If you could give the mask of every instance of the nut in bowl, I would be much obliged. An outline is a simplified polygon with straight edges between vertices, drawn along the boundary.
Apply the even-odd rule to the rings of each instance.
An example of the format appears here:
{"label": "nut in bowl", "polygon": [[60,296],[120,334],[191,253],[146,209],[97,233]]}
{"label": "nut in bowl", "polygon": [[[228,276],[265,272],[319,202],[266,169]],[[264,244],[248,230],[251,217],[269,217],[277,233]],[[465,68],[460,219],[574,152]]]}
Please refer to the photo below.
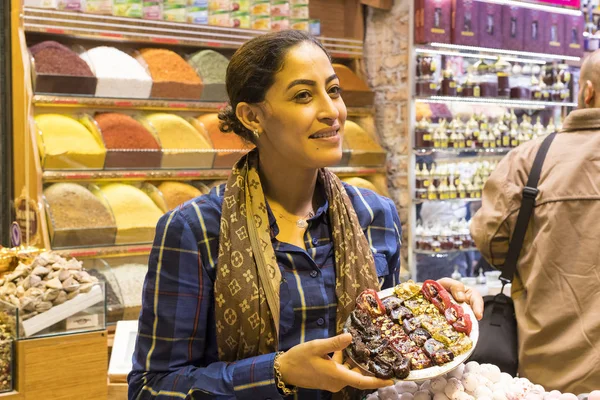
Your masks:
{"label": "nut in bowl", "polygon": [[346,350],[349,360],[365,374],[385,379],[420,381],[440,376],[452,370],[469,358],[477,343],[479,332],[477,321],[469,304],[457,304],[443,287],[434,281],[426,281],[421,285],[409,281],[395,287],[378,293],[372,290],[363,291],[356,300],[356,307],[345,323],[344,331],[352,334],[353,340]]}

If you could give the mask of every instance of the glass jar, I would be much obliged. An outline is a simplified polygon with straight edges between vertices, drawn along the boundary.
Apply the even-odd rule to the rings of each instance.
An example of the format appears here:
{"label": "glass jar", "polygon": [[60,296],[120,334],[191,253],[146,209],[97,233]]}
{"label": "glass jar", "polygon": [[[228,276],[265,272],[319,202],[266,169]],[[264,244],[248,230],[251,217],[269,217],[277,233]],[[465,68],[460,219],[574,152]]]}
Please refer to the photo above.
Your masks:
{"label": "glass jar", "polygon": [[500,57],[497,62],[493,65],[496,72],[497,78],[498,92],[497,96],[501,98],[510,98],[510,86],[509,79],[512,70],[512,66],[507,62]]}
{"label": "glass jar", "polygon": [[[416,164],[415,173],[415,188],[418,189],[422,189],[424,188],[423,175],[423,171],[420,164]],[[425,164],[423,164],[423,167],[426,168]]]}
{"label": "glass jar", "polygon": [[441,87],[441,94],[444,96],[451,96],[453,97],[457,95],[457,83],[454,78],[454,74],[451,68],[449,66],[443,72],[443,77]]}
{"label": "glass jar", "polygon": [[430,77],[434,75],[437,69],[437,64],[435,58],[427,55],[423,55],[418,57],[417,62],[417,77]]}
{"label": "glass jar", "polygon": [[533,127],[533,134],[536,138],[537,137],[545,135],[545,128],[541,122],[541,118],[542,117],[538,116],[536,122],[536,123]]}
{"label": "glass jar", "polygon": [[434,132],[432,136],[433,142],[433,147],[437,149],[441,148],[441,132],[444,132],[439,128],[437,128]]}
{"label": "glass jar", "polygon": [[430,200],[437,200],[438,198],[438,192],[436,187],[432,182],[429,186],[427,190],[427,199]]}
{"label": "glass jar", "polygon": [[489,139],[488,134],[486,130],[481,130],[477,141],[477,148],[489,148]]}
{"label": "glass jar", "polygon": [[416,125],[415,134],[415,144],[417,148],[427,148],[431,147],[432,143],[431,127],[429,122],[424,116],[421,121]]}
{"label": "glass jar", "polygon": [[455,148],[464,149],[466,146],[466,142],[465,137],[462,132],[459,131],[457,134],[457,146],[455,146]]}
{"label": "glass jar", "polygon": [[472,131],[468,128],[465,129],[464,138],[465,148],[469,149],[474,147],[474,139]]}
{"label": "glass jar", "polygon": [[447,184],[446,183],[446,179],[442,179],[441,183],[440,184],[437,189],[437,198],[441,200],[448,200],[449,198],[449,189]]}
{"label": "glass jar", "polygon": [[510,98],[514,99],[531,100],[531,95],[530,78],[526,75],[521,75],[517,77],[514,77],[511,81]]}
{"label": "glass jar", "polygon": [[531,99],[537,101],[542,101],[542,94],[539,80],[537,79],[535,75],[532,75],[530,82],[531,94]]}
{"label": "glass jar", "polygon": [[475,85],[473,76],[471,72],[469,72],[465,81],[463,85],[462,86],[461,96],[464,97],[474,97],[474,87]]}
{"label": "glass jar", "polygon": [[467,189],[460,179],[457,188],[457,198],[461,199],[465,199],[468,197],[467,194]]}
{"label": "glass jar", "polygon": [[547,134],[551,134],[555,132],[556,132],[556,127],[555,127],[553,118],[550,118],[548,125],[546,127],[546,132]]}
{"label": "glass jar", "polygon": [[415,90],[417,96],[422,96],[426,97],[430,96],[434,96],[438,94],[438,85],[434,79],[421,77],[416,79],[416,92]]}
{"label": "glass jar", "polygon": [[456,199],[457,197],[457,187],[454,185],[452,177],[449,181],[450,182],[448,186],[448,195],[449,199]]}

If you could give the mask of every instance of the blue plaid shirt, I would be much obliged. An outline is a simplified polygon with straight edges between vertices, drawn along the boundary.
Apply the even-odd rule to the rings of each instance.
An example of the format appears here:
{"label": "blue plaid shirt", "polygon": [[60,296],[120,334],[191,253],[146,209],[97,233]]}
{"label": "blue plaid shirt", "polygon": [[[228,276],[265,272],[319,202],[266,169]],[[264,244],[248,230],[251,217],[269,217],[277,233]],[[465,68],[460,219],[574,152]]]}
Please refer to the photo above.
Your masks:
{"label": "blue plaid shirt", "polygon": [[[214,289],[218,254],[221,211],[224,189],[224,184],[208,194],[195,199],[162,217],[158,224],[143,292],[143,302],[136,345],[133,358],[133,369],[129,376],[129,399],[180,398],[206,399],[225,398],[250,399],[277,399],[281,397],[275,383],[273,366],[275,353],[262,355],[230,363],[218,361],[215,320]],[[269,209],[273,244],[283,280],[280,290],[281,310],[279,348],[285,350],[307,341],[335,336],[336,305],[334,252],[327,213],[328,205],[326,201],[311,219],[305,237],[306,250],[277,240],[278,229],[275,219]],[[396,208],[392,201],[373,192],[344,184],[373,253],[382,289],[397,284],[400,264],[401,226]],[[328,392],[301,389],[295,397],[302,399],[318,399],[330,397]]]}

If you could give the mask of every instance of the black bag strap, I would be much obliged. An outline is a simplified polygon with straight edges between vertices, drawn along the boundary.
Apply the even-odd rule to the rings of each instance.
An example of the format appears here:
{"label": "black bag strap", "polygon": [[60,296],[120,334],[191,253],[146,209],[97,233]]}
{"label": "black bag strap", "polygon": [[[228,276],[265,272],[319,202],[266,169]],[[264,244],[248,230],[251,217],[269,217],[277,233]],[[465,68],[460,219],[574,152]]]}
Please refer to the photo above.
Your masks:
{"label": "black bag strap", "polygon": [[524,239],[531,215],[535,206],[536,197],[539,192],[537,188],[539,181],[543,164],[550,146],[556,135],[556,131],[546,137],[543,141],[537,153],[531,170],[529,174],[527,183],[522,192],[522,201],[513,235],[509,245],[507,256],[503,267],[500,279],[502,282],[502,293],[506,284],[512,282],[516,271],[517,263],[523,244]]}

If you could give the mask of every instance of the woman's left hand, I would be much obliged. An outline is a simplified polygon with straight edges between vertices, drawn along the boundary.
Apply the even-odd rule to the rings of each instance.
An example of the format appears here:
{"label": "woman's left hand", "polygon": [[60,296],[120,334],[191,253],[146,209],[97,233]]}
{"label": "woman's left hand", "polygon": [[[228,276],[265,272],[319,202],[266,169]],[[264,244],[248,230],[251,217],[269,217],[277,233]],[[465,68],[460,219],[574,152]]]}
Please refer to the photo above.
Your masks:
{"label": "woman's left hand", "polygon": [[467,287],[462,283],[453,279],[447,278],[443,278],[437,281],[442,286],[448,291],[449,291],[457,302],[467,302],[471,307],[477,319],[480,320],[483,316],[484,301],[482,297],[477,290]]}

